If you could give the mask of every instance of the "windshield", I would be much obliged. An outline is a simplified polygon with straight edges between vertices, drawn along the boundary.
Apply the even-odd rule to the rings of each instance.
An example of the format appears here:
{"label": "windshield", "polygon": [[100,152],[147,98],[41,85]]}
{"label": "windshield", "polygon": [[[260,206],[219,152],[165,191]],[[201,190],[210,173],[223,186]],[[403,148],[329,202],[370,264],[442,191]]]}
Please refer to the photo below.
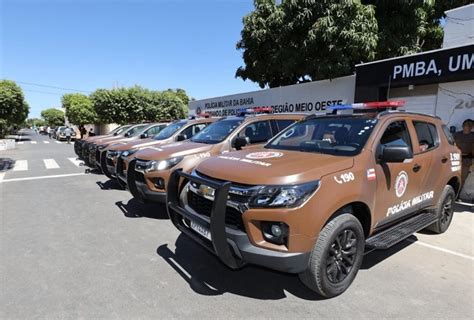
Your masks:
{"label": "windshield", "polygon": [[320,117],[318,118],[313,118],[296,123],[285,130],[274,139],[267,144],[265,148],[288,150],[293,150],[305,152],[312,152],[345,156],[352,156],[357,154],[361,151],[370,135],[377,122],[376,119],[364,117]]}
{"label": "windshield", "polygon": [[131,127],[131,125],[125,125],[120,127],[119,127],[113,130],[110,134],[117,135],[123,134],[123,133]]}
{"label": "windshield", "polygon": [[141,125],[131,128],[128,132],[127,130],[126,136],[131,137],[135,136],[141,133],[148,125]]}
{"label": "windshield", "polygon": [[189,140],[199,143],[214,144],[218,143],[222,141],[229,135],[242,123],[243,119],[224,119],[226,120],[221,120],[213,123],[205,128],[197,134]]}
{"label": "windshield", "polygon": [[168,139],[182,127],[188,122],[186,121],[178,121],[180,122],[176,122],[169,125],[165,128],[153,138],[156,140],[161,140]]}

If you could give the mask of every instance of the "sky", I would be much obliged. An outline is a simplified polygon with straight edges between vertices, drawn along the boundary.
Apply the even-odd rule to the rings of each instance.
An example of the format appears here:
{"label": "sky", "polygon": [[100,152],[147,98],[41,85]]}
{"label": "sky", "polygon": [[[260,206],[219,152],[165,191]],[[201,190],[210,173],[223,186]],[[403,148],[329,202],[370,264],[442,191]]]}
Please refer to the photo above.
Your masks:
{"label": "sky", "polygon": [[253,0],[72,0],[0,0],[0,78],[14,80],[21,86],[30,107],[30,118],[40,116],[41,110],[53,107],[59,107],[62,94],[75,91],[36,86],[31,84],[38,84],[82,91],[88,93],[100,88],[140,85],[150,89],[163,90],[170,88],[184,88],[191,97],[200,99],[242,92],[258,90],[258,84],[234,78],[236,69],[243,64],[242,53],[235,48],[242,28],[242,18],[253,9]]}

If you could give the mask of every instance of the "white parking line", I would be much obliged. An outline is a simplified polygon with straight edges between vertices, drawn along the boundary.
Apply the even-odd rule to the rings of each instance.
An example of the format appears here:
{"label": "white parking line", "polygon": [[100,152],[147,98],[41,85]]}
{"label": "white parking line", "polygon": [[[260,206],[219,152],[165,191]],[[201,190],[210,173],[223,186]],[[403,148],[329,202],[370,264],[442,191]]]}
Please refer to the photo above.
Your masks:
{"label": "white parking line", "polygon": [[29,143],[33,144],[37,144],[37,141],[32,141]]}
{"label": "white parking line", "polygon": [[61,144],[61,142],[59,141],[55,141],[55,143]]}
{"label": "white parking line", "polygon": [[59,166],[55,160],[53,159],[43,159],[43,161],[45,165],[46,169],[55,169],[59,168]]}
{"label": "white parking line", "polygon": [[23,143],[25,142],[21,141],[16,144],[20,145],[25,144]]}
{"label": "white parking line", "polygon": [[474,261],[474,257],[447,249],[433,245],[423,242],[415,240],[409,239],[405,239],[408,241],[412,243],[420,245],[426,247],[442,252],[446,253],[463,258]]}
{"label": "white parking line", "polygon": [[2,182],[6,173],[6,171],[1,171],[0,174],[0,184]]}
{"label": "white parking line", "polygon": [[78,160],[75,158],[68,158],[69,162],[70,160],[74,165],[78,166],[78,167],[83,165],[84,164],[83,161],[79,160]]}
{"label": "white parking line", "polygon": [[53,175],[43,176],[31,177],[21,178],[5,179],[2,181],[0,181],[0,183],[10,182],[21,181],[35,180],[46,179],[56,178],[67,177],[76,176],[87,175],[84,173],[73,173],[75,174],[71,174]]}
{"label": "white parking line", "polygon": [[43,141],[44,144],[49,144],[51,142],[47,141]]}
{"label": "white parking line", "polygon": [[16,160],[13,169],[13,171],[24,171],[28,170],[28,161],[26,160]]}

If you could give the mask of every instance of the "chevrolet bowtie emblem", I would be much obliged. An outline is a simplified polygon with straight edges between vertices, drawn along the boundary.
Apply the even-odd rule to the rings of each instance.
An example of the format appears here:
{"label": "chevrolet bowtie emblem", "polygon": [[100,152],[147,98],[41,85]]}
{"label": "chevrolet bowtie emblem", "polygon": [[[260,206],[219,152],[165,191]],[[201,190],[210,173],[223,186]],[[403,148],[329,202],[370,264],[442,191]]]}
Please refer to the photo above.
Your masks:
{"label": "chevrolet bowtie emblem", "polygon": [[210,197],[214,197],[215,191],[216,190],[208,186],[204,185],[200,185],[199,190],[202,194],[202,195]]}

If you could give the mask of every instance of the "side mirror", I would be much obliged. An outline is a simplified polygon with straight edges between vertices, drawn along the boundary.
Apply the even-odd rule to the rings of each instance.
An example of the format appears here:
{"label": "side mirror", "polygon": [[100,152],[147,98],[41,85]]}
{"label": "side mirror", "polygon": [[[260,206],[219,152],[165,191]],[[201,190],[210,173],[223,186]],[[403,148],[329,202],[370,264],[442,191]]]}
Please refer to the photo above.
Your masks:
{"label": "side mirror", "polygon": [[241,150],[242,148],[243,147],[250,143],[249,142],[247,137],[238,137],[233,140],[232,147],[236,149],[237,150]]}
{"label": "side mirror", "polygon": [[148,133],[142,133],[140,136],[141,140],[142,139],[148,138]]}
{"label": "side mirror", "polygon": [[382,146],[381,162],[391,163],[398,163],[403,162],[408,159],[412,159],[413,155],[412,151],[410,147],[405,145],[390,145],[386,146]]}
{"label": "side mirror", "polygon": [[179,142],[179,141],[183,141],[187,139],[186,135],[182,134],[180,134],[178,135],[176,140]]}

